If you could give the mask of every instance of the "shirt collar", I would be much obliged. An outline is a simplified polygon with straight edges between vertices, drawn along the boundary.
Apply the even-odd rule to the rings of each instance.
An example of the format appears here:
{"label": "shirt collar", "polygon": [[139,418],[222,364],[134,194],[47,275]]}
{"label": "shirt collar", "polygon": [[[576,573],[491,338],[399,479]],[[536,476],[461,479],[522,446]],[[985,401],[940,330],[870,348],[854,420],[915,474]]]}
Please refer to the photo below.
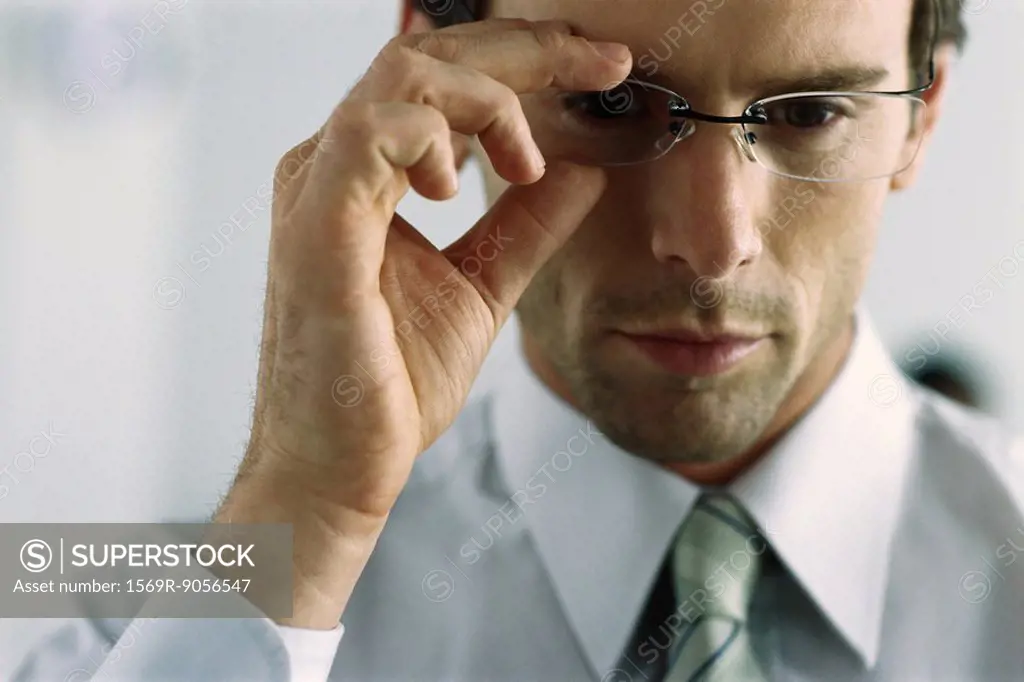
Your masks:
{"label": "shirt collar", "polygon": [[[556,593],[588,659],[598,676],[613,667],[627,644],[676,531],[702,490],[659,466],[629,454],[598,433],[590,421],[553,394],[531,371],[517,342],[492,392],[492,421],[498,463],[524,514]],[[877,657],[889,553],[913,431],[910,391],[887,353],[863,307],[857,307],[855,336],[850,354],[832,385],[771,451],[729,487],[762,529],[775,551],[825,615],[870,668]]]}
{"label": "shirt collar", "polygon": [[892,360],[865,309],[859,305],[855,318],[857,328],[852,349],[835,380],[812,408],[780,439],[773,449],[733,483],[730,490],[758,522],[779,558],[869,669],[877,660],[892,543],[902,504],[902,493],[913,450],[917,407],[912,387]]}

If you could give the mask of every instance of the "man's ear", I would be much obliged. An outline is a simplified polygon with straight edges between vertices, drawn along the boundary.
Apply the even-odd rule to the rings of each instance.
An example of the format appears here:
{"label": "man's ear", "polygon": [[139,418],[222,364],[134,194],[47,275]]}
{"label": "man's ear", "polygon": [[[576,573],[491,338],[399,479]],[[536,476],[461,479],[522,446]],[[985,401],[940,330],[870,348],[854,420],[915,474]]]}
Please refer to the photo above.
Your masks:
{"label": "man's ear", "polygon": [[[399,30],[399,34],[405,35],[433,31],[435,27],[428,14],[420,9],[420,0],[400,0],[401,4]],[[451,136],[456,166],[460,171],[472,152],[469,137],[454,131]]]}
{"label": "man's ear", "polygon": [[921,140],[917,156],[908,168],[891,179],[890,186],[891,191],[899,191],[910,187],[915,181],[923,165],[927,150],[942,113],[946,94],[948,90],[952,67],[957,53],[956,47],[951,44],[937,46],[935,56],[935,79],[931,87],[918,96],[927,103],[920,122],[922,129],[916,132],[915,137]]}

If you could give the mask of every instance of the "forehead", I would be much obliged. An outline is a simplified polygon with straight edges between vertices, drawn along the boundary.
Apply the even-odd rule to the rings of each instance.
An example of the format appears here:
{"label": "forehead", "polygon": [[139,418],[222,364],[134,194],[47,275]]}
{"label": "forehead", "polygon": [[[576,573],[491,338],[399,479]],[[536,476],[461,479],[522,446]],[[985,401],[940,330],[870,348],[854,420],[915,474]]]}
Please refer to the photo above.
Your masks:
{"label": "forehead", "polygon": [[788,74],[809,75],[816,69],[842,68],[855,65],[888,68],[894,79],[902,79],[907,62],[912,0],[493,0],[494,13],[500,16],[518,16],[533,20],[560,19],[569,21],[579,34],[594,40],[609,40],[626,43],[633,51],[635,64],[657,65],[659,76],[678,85],[727,87],[735,90],[756,89],[758,82]]}

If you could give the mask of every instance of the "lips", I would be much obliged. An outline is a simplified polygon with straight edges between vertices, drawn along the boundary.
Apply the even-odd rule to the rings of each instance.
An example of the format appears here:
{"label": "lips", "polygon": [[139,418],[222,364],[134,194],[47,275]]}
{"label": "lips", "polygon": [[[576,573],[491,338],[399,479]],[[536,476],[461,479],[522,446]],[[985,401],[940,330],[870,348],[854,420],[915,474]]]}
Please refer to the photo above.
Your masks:
{"label": "lips", "polygon": [[687,376],[712,376],[724,373],[740,364],[743,360],[767,343],[768,336],[737,332],[717,331],[703,331],[683,329],[664,329],[633,333],[619,332],[624,339],[650,361],[669,372]]}
{"label": "lips", "polygon": [[763,335],[751,335],[739,333],[694,331],[682,329],[662,330],[646,332],[632,333],[628,335],[640,338],[658,339],[683,343],[697,344],[706,343],[726,343],[748,341],[753,341],[763,337]]}

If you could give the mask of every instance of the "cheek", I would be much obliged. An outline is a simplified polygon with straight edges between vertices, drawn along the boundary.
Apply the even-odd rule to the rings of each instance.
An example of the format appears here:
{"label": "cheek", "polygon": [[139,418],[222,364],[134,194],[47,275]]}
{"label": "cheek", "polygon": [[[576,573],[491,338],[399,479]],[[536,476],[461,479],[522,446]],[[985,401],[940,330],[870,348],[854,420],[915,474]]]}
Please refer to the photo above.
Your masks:
{"label": "cheek", "polygon": [[821,260],[826,268],[825,275],[829,287],[848,287],[855,298],[859,297],[875,251],[884,202],[888,192],[887,181],[876,181],[859,185],[851,185],[835,192],[834,201],[823,201],[823,213],[818,219],[826,236],[821,249]]}
{"label": "cheek", "polygon": [[853,309],[860,296],[874,251],[886,189],[881,183],[827,184],[822,183],[797,189],[792,195],[802,198],[799,211],[784,212],[787,222],[785,227],[773,229],[765,235],[766,248],[777,262],[791,290],[795,310],[806,341],[841,326]]}
{"label": "cheek", "polygon": [[567,243],[539,269],[524,292],[517,307],[523,324],[537,337],[545,340],[545,345],[562,344],[564,340],[575,335],[579,306],[580,288],[579,273],[572,257],[572,244]]}
{"label": "cheek", "polygon": [[629,259],[634,256],[624,256],[624,244],[617,241],[622,235],[613,228],[599,205],[548,262],[542,268],[538,276],[544,282],[543,287],[553,290],[559,311],[571,320],[576,320],[586,309],[590,300],[622,276]]}

